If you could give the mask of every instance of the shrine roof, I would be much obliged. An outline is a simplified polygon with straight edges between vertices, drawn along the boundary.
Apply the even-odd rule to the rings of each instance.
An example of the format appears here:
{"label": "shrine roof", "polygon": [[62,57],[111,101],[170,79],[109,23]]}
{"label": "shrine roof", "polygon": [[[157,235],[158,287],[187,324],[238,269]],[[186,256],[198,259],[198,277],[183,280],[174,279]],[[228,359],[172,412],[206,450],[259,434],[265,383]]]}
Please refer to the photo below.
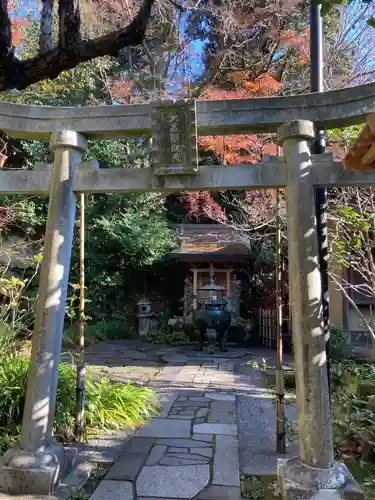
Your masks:
{"label": "shrine roof", "polygon": [[177,225],[172,226],[179,233],[180,245],[170,255],[177,258],[185,257],[187,258],[202,257],[211,258],[219,257],[234,258],[239,257],[252,258],[252,252],[239,233],[232,228],[219,224],[185,224]]}
{"label": "shrine roof", "polygon": [[362,131],[351,146],[344,159],[344,167],[349,170],[366,171],[375,170],[375,112],[368,115],[366,124]]}

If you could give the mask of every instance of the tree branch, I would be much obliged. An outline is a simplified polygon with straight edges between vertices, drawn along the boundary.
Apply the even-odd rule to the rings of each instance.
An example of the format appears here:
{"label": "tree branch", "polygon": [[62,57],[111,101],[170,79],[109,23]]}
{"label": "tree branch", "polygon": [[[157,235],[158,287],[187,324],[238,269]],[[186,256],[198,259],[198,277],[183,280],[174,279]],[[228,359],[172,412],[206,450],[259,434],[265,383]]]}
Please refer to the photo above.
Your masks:
{"label": "tree branch", "polygon": [[[137,15],[128,26],[91,40],[84,40],[70,47],[63,48],[59,46],[28,60],[21,61],[13,56],[7,59],[0,57],[0,90],[15,89],[21,90],[32,84],[43,80],[56,78],[61,72],[69,70],[84,62],[107,55],[113,56],[117,55],[118,51],[126,47],[139,45],[143,40],[150,16],[152,7],[155,0],[144,0]],[[7,0],[0,0],[1,3]]]}
{"label": "tree branch", "polygon": [[331,277],[335,283],[339,288],[341,290],[345,297],[356,311],[362,321],[373,339],[375,340],[375,333],[370,322],[364,315],[359,308],[355,302],[350,296],[346,289],[345,289],[337,278],[331,272]]}
{"label": "tree branch", "polygon": [[12,41],[11,39],[12,35],[11,28],[11,24],[8,12],[8,0],[0,0],[0,58],[8,58],[12,51]]}

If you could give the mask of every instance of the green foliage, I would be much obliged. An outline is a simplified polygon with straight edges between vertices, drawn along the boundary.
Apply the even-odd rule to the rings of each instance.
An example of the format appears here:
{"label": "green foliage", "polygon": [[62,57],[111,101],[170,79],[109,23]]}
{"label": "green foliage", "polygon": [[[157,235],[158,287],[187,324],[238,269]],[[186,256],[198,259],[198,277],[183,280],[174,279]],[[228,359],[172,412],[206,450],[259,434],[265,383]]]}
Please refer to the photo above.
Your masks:
{"label": "green foliage", "polygon": [[159,405],[155,395],[151,389],[136,386],[129,382],[128,384],[114,384],[105,378],[95,381],[89,378],[87,386],[87,400],[85,412],[86,423],[89,428],[103,431],[109,429],[117,429],[121,427],[133,428],[137,425],[141,425],[154,415],[158,414]]}
{"label": "green foliage", "polygon": [[[101,341],[123,339],[130,338],[133,336],[134,328],[134,318],[127,314],[115,314],[109,319],[104,318],[97,323],[93,324],[89,322],[85,325],[85,345],[91,345]],[[78,344],[79,328],[79,324],[75,322],[64,330],[63,339],[63,346],[67,348],[76,348]]]}
{"label": "green foliage", "polygon": [[[125,384],[114,384],[105,378],[95,380],[87,375],[85,418],[88,434],[124,427],[131,428],[142,424],[158,412],[159,405],[155,395],[150,389],[135,386],[131,383]],[[3,436],[7,443],[19,433],[22,420],[26,390],[29,361],[23,358],[2,358],[0,365],[0,429],[4,431]],[[56,437],[64,441],[71,439],[73,435],[75,410],[76,403],[75,396],[76,372],[75,367],[62,363],[60,367],[54,427]]]}
{"label": "green foliage", "polygon": [[[35,277],[38,271],[42,256],[38,255],[33,258],[34,269],[34,273],[30,278],[20,277],[10,274],[8,268],[0,268],[3,274],[0,277],[0,294],[1,298],[0,305],[0,358],[8,358],[16,355],[22,347],[22,341],[30,335],[34,319],[34,308],[36,299],[35,295],[30,291]],[[9,258],[15,252],[9,251]]]}
{"label": "green foliage", "polygon": [[374,214],[363,210],[358,210],[357,207],[351,206],[340,206],[335,210],[333,211],[333,215],[340,221],[340,225],[345,227],[345,235],[337,240],[336,241],[336,251],[337,261],[348,268],[356,261],[361,258],[358,252],[363,246],[363,237],[371,231],[374,220]]}
{"label": "green foliage", "polygon": [[330,331],[329,348],[329,355],[332,360],[337,361],[342,361],[350,356],[351,352],[350,338],[350,334],[345,330],[341,328],[331,327]]}
{"label": "green foliage", "polygon": [[[89,201],[87,209],[86,224],[87,241],[86,248],[86,280],[89,285],[87,289],[87,314],[92,317],[95,322],[101,320],[103,314],[120,311],[127,298],[143,290],[148,270],[152,264],[158,261],[174,247],[176,240],[176,234],[168,227],[166,216],[163,197],[156,193],[124,195],[107,195]],[[77,240],[73,247],[71,280],[78,283],[79,271],[79,246]]]}
{"label": "green foliage", "polygon": [[[329,14],[332,10],[332,9],[338,5],[346,5],[350,4],[354,2],[354,0],[312,0],[313,5],[314,4],[321,5],[322,7],[322,13],[325,14]],[[368,21],[368,24],[373,27],[375,27],[375,20],[374,22],[372,15]],[[362,0],[362,3],[367,4],[371,3],[373,1],[371,0]]]}
{"label": "green foliage", "polygon": [[341,128],[338,128],[327,130],[327,141],[331,144],[336,144],[341,147],[348,148],[357,138],[360,134],[364,128],[364,125],[357,125],[353,126]]}
{"label": "green foliage", "polygon": [[338,458],[366,460],[371,455],[375,458],[375,450],[374,446],[375,440],[375,402],[372,395],[363,395],[357,390],[361,385],[367,381],[375,381],[375,367],[370,364],[364,364],[353,361],[348,361],[339,365],[332,377],[332,385],[333,389],[332,402],[333,435]]}
{"label": "green foliage", "polygon": [[155,344],[161,344],[172,345],[185,344],[189,342],[188,338],[183,330],[172,328],[157,328],[159,329],[154,329],[146,336],[146,341]]}

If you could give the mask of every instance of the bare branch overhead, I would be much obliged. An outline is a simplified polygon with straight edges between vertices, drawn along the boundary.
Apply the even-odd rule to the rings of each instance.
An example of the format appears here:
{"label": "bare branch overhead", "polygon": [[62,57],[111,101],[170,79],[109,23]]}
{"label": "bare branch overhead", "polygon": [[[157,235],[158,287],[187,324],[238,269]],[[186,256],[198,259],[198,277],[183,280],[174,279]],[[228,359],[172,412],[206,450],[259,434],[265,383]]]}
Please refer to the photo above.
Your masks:
{"label": "bare branch overhead", "polygon": [[45,15],[44,20],[41,25],[40,45],[42,50],[35,57],[25,60],[18,59],[13,53],[11,43],[11,27],[8,12],[7,0],[0,0],[0,90],[15,89],[21,90],[32,84],[43,80],[56,78],[63,71],[69,70],[84,62],[100,57],[110,55],[114,56],[123,48],[141,44],[144,38],[154,0],[143,0],[138,13],[127,26],[90,40],[81,40],[80,32],[79,0],[59,0],[59,42],[58,46],[51,48],[51,38],[49,34],[52,21],[48,15],[52,16],[51,0],[44,0],[42,11]]}

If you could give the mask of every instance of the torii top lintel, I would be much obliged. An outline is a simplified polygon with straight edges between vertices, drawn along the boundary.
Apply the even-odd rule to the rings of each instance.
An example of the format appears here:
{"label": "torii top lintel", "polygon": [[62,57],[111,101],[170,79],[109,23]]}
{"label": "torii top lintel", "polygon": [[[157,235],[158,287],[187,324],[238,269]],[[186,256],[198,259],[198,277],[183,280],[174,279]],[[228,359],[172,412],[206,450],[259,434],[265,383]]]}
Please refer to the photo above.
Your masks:
{"label": "torii top lintel", "polygon": [[[196,106],[198,135],[223,135],[249,133],[275,132],[282,123],[298,119],[311,120],[317,127],[325,129],[349,126],[365,122],[368,114],[375,112],[375,83],[322,93],[304,94],[299,96],[209,101],[197,101]],[[50,107],[14,104],[1,102],[0,107],[0,129],[12,136],[25,139],[48,140],[51,132],[65,130],[77,131],[89,138],[109,139],[130,136],[136,137],[151,136],[151,104],[83,107]]]}

